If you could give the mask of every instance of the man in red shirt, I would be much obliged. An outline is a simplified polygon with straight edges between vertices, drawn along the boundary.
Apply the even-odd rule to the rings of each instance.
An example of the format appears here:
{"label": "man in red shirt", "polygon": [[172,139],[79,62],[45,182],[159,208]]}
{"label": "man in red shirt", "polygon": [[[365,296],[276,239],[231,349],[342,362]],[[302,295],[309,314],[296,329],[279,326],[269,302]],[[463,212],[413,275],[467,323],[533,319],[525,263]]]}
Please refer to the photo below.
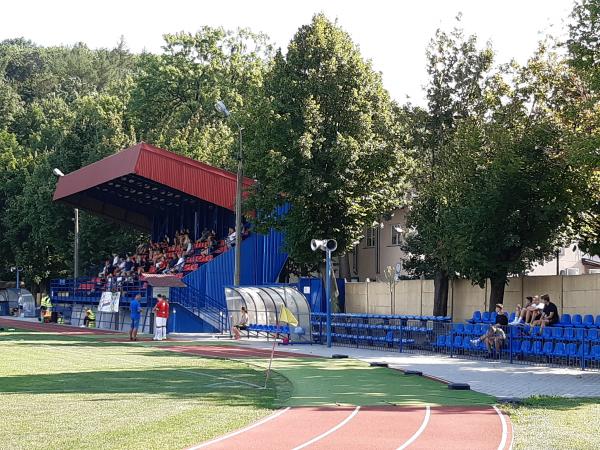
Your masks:
{"label": "man in red shirt", "polygon": [[166,340],[166,329],[167,321],[169,314],[169,306],[168,299],[160,293],[157,297],[157,302],[153,310],[155,314],[155,332],[153,340]]}

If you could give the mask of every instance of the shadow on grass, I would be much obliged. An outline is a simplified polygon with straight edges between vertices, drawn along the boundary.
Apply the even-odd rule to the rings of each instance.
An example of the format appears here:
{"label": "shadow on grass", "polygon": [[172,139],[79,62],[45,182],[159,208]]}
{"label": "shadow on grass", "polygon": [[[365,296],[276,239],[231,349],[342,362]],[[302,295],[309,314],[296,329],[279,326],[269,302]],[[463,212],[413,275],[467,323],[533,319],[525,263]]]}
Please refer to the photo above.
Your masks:
{"label": "shadow on grass", "polygon": [[[243,384],[249,382],[256,384],[262,381],[262,374],[248,369],[205,368],[205,367],[184,366],[176,368],[158,368],[134,370],[105,370],[82,372],[24,375],[0,377],[0,393],[33,395],[38,394],[126,394],[155,395],[180,399],[196,399],[226,405],[248,405],[267,408],[273,408],[277,395],[272,382],[267,390],[262,390]],[[284,379],[277,379],[277,385],[284,383]]]}

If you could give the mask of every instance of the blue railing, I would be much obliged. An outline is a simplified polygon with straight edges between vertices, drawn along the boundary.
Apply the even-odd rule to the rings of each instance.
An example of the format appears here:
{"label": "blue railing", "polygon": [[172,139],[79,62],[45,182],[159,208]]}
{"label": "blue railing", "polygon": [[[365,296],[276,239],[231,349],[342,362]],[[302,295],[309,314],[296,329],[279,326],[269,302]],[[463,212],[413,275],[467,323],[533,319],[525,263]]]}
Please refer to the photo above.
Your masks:
{"label": "blue railing", "polygon": [[[453,323],[446,317],[394,315],[340,314],[332,314],[332,344],[338,346],[426,354],[436,353],[472,359],[487,359],[492,358],[512,364],[522,364],[533,365],[538,364],[600,370],[600,327],[578,328],[544,327],[514,326],[503,326],[504,338],[499,340],[497,346],[494,340],[481,339],[490,329],[490,323],[473,324]],[[321,313],[312,313],[311,318],[313,341],[322,344],[326,342],[326,316]]]}
{"label": "blue railing", "polygon": [[89,304],[98,302],[103,292],[109,291],[121,293],[120,303],[128,304],[136,295],[141,295],[141,303],[145,304],[147,300],[148,287],[146,282],[140,281],[134,281],[123,277],[118,279],[110,279],[106,281],[102,281],[96,278],[60,279],[52,280],[50,286],[50,297],[53,303],[78,303]]}
{"label": "blue railing", "polygon": [[200,291],[190,286],[183,288],[171,288],[170,293],[171,296],[170,301],[173,303],[178,303],[186,308],[212,326],[220,332],[228,331],[228,320],[227,309],[225,306],[208,296],[203,294]]}

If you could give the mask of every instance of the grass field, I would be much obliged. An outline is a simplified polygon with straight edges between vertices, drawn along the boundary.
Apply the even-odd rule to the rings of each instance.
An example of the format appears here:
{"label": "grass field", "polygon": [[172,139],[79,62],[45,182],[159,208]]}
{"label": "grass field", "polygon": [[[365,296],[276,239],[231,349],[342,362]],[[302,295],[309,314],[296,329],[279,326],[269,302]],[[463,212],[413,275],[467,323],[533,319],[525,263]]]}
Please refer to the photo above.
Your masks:
{"label": "grass field", "polygon": [[259,390],[248,384],[262,384],[264,373],[244,363],[194,357],[159,350],[150,346],[105,342],[96,337],[72,336],[26,332],[0,333],[0,432],[2,449],[68,449],[183,448],[251,423],[264,416],[286,401],[290,386],[286,379],[276,374],[272,377],[267,390]]}
{"label": "grass field", "polygon": [[539,397],[530,399],[519,405],[503,407],[504,411],[509,414],[514,427],[515,439],[515,449],[554,449],[597,450],[600,446],[600,399]]}
{"label": "grass field", "polygon": [[[267,360],[259,357],[241,360],[229,360],[210,358],[165,350],[164,346],[190,345],[189,342],[118,342],[115,335],[82,335],[17,331],[0,333],[0,449],[181,449],[224,434],[256,421],[283,406],[358,405],[487,405],[496,403],[493,397],[469,391],[451,391],[443,384],[420,377],[407,376],[391,369],[370,367],[361,361],[315,358],[284,358],[274,360],[274,371],[266,389],[258,389],[263,383]],[[596,400],[538,398],[517,406],[504,406],[515,428],[515,449],[571,448],[576,449],[600,449],[600,406]]]}

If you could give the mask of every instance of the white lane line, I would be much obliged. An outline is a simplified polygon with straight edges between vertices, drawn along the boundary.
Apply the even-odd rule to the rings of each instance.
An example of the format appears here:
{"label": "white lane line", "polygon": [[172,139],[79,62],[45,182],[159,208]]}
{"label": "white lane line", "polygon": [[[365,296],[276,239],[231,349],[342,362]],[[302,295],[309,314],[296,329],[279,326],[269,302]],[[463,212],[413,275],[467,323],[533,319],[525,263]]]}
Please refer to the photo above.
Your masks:
{"label": "white lane line", "polygon": [[299,450],[304,448],[320,440],[333,433],[342,427],[347,423],[359,412],[360,406],[357,406],[351,414],[345,419],[337,425],[332,428],[326,432],[322,434],[317,436],[309,441],[301,445],[294,448],[293,450]]}
{"label": "white lane line", "polygon": [[496,412],[499,416],[501,421],[502,429],[502,436],[500,444],[498,447],[498,450],[504,450],[507,440],[507,425],[506,420],[502,412],[494,405],[493,407]]}
{"label": "white lane line", "polygon": [[188,450],[194,450],[206,447],[213,444],[217,443],[235,436],[248,431],[263,424],[272,420],[280,416],[289,410],[290,410],[290,407],[287,407],[247,427],[212,440],[187,449]]}
{"label": "white lane line", "polygon": [[430,407],[428,404],[426,407],[425,416],[422,423],[420,427],[411,438],[396,450],[402,450],[406,448],[414,442],[423,432],[427,426],[430,419],[431,411],[430,412]]}

